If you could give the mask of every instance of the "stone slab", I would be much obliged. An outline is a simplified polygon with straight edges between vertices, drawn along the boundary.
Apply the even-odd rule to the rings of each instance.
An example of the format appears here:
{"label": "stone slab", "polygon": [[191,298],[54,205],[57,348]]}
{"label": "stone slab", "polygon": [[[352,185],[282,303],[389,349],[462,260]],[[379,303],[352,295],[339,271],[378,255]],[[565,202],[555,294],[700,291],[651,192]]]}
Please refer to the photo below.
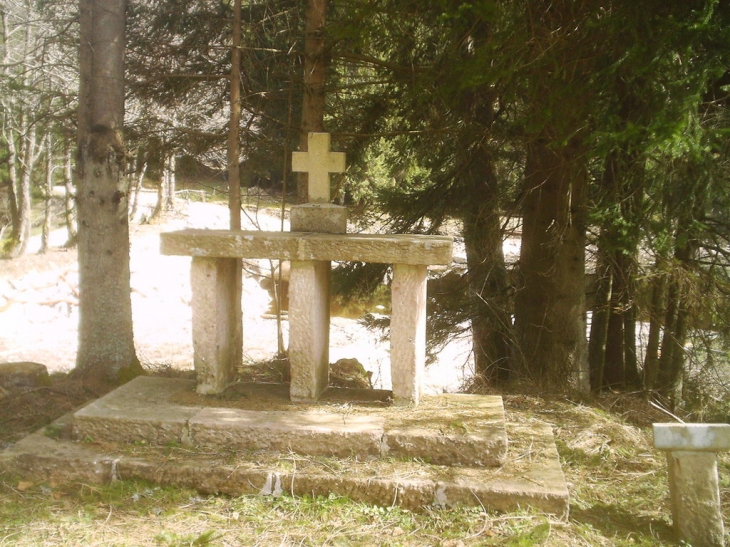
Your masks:
{"label": "stone slab", "polygon": [[[404,411],[385,419],[376,412],[358,414],[345,405],[314,405],[307,410],[267,411],[182,405],[171,402],[177,395],[195,390],[194,380],[139,377],[74,414],[74,433],[76,438],[115,443],[137,443],[141,441],[154,445],[184,444],[188,446],[217,447],[221,450],[275,450],[315,456],[399,458],[422,461],[434,464],[486,467],[503,465],[508,447],[501,397],[496,396],[445,394],[433,397],[428,405]],[[465,409],[479,409],[479,421],[465,418]]]}
{"label": "stone slab", "polygon": [[184,390],[194,389],[195,381],[191,380],[147,377],[138,377],[80,410],[74,414],[73,428],[75,437],[81,439],[124,443],[145,442],[162,445],[181,442],[186,434],[187,422],[200,411],[200,407],[188,407],[175,404],[169,402],[170,397]]}
{"label": "stone slab", "polygon": [[196,445],[206,447],[225,448],[234,450],[262,450],[318,456],[367,458],[380,455],[383,435],[383,418],[359,415],[347,416],[323,412],[248,411],[239,409],[205,408],[189,422],[190,434]]}
{"label": "stone slab", "polygon": [[188,229],[161,234],[161,254],[200,257],[270,259],[310,261],[355,261],[394,264],[425,265],[450,264],[452,259],[453,238],[446,236],[365,234],[328,234],[301,232],[277,232]]}
{"label": "stone slab", "polygon": [[721,452],[730,450],[730,424],[672,423],[659,423],[653,424],[654,438],[654,447],[660,450],[671,451],[677,450]]}

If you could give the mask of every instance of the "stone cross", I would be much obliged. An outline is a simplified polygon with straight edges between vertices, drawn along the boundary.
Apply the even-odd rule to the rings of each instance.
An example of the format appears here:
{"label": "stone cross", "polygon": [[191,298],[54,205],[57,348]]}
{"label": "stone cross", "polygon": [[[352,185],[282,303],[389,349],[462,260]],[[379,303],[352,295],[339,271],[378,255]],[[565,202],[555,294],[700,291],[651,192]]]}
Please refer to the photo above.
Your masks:
{"label": "stone cross", "polygon": [[717,453],[730,450],[730,424],[669,424],[653,424],[655,448],[666,452],[668,465],[670,494],[674,527],[679,539],[687,542],[695,547],[724,547],[724,530],[720,499],[717,463]]}
{"label": "stone cross", "polygon": [[345,153],[330,151],[330,133],[308,133],[308,152],[292,152],[292,172],[305,172],[309,174],[308,181],[308,198],[311,203],[329,203],[330,197],[329,173],[343,173],[346,167],[345,158]]}

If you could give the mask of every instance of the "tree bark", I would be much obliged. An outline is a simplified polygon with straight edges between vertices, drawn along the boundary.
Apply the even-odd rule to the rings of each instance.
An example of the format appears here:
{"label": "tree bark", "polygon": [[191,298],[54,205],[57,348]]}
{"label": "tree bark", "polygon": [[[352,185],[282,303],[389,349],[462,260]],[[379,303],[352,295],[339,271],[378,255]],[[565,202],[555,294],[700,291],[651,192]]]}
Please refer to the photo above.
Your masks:
{"label": "tree bark", "polygon": [[[308,0],[306,14],[304,48],[304,68],[302,118],[299,151],[308,151],[308,132],[324,132],[323,124],[325,103],[326,59],[325,52],[325,26],[327,7],[327,0]],[[300,173],[297,178],[297,194],[299,203],[304,203],[308,201],[308,179],[306,173]]]}
{"label": "tree bark", "polygon": [[91,385],[99,384],[101,388],[122,383],[143,372],[135,353],[130,288],[128,206],[128,188],[124,177],[125,153],[122,134],[124,114],[125,0],[80,0],[80,77],[78,118],[77,171],[78,248],[80,297],[79,302],[79,342],[75,372]]}
{"label": "tree bark", "polygon": [[545,388],[563,389],[569,385],[584,391],[590,389],[587,365],[585,312],[585,237],[587,174],[581,160],[581,151],[568,145],[562,146],[537,138],[528,144],[523,205],[523,233],[519,269],[520,280],[515,301],[515,329],[520,345],[519,365],[521,374]]}
{"label": "tree bark", "polygon": [[[14,257],[21,256],[26,252],[31,234],[31,226],[32,202],[31,191],[32,173],[36,157],[36,124],[31,124],[29,128],[26,121],[23,125],[24,129],[19,136],[21,141],[22,159],[19,171],[18,182],[18,189],[16,193],[18,218],[17,223],[17,229],[14,239],[14,248],[10,254]],[[27,115],[23,115],[24,120]]]}
{"label": "tree bark", "polygon": [[228,180],[230,223],[230,229],[241,229],[240,160],[240,143],[239,139],[241,112],[241,0],[234,0],[233,6],[234,14],[232,32],[231,65],[230,80],[230,113],[227,154],[228,158]]}
{"label": "tree bark", "polygon": [[604,386],[604,373],[609,320],[609,313],[611,298],[611,292],[613,280],[612,275],[613,271],[609,263],[607,255],[599,249],[596,270],[597,277],[595,294],[588,347],[588,354],[591,390],[600,391]]}
{"label": "tree bark", "polygon": [[73,183],[73,162],[72,143],[71,138],[65,136],[64,157],[64,175],[65,197],[64,201],[65,213],[65,222],[68,236],[64,247],[69,248],[76,246],[77,240],[77,228],[75,216],[75,193]]}
{"label": "tree bark", "polygon": [[665,311],[664,297],[665,293],[665,277],[660,270],[660,261],[657,261],[655,268],[656,274],[652,281],[652,286],[651,303],[649,309],[650,319],[649,332],[646,349],[644,365],[644,386],[646,390],[650,391],[654,390],[657,381],[659,368],[659,350],[662,326],[662,322],[661,318]]}
{"label": "tree bark", "polygon": [[135,183],[131,193],[132,194],[130,211],[129,216],[131,222],[136,218],[139,205],[139,199],[143,186],[144,179],[147,171],[148,163],[146,151],[142,146],[138,149],[135,167]]}
{"label": "tree bark", "polygon": [[476,374],[490,384],[504,383],[509,379],[510,367],[511,341],[513,337],[512,324],[508,310],[509,296],[509,281],[502,248],[502,230],[499,205],[499,185],[489,153],[480,146],[468,163],[467,174],[470,191],[463,222],[468,271],[467,278],[469,286],[470,301],[473,305],[471,324]]}
{"label": "tree bark", "polygon": [[46,136],[45,143],[46,153],[44,166],[45,166],[44,208],[44,219],[41,242],[40,252],[45,254],[49,249],[49,240],[52,227],[52,210],[53,188],[53,166],[52,143],[52,138],[49,132]]}

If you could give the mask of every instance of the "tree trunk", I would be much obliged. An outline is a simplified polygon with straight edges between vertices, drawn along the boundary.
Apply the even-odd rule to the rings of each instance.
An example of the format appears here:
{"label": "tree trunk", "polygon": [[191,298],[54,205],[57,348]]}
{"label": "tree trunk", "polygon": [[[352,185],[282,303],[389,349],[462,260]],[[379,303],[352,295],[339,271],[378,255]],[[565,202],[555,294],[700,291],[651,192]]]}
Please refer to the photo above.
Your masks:
{"label": "tree trunk", "polygon": [[164,175],[163,209],[166,213],[174,210],[174,199],[176,188],[176,156],[173,152],[167,155],[164,167]]}
{"label": "tree trunk", "polygon": [[147,157],[144,148],[140,147],[137,154],[137,160],[135,166],[135,184],[132,193],[131,206],[129,216],[131,222],[136,218],[139,205],[139,197],[143,188],[143,184],[148,165]]}
{"label": "tree trunk", "polygon": [[467,277],[473,310],[471,314],[471,323],[476,374],[491,384],[505,383],[509,378],[512,333],[512,325],[508,309],[509,281],[502,248],[502,229],[500,219],[498,182],[491,159],[487,151],[480,147],[469,161],[467,172],[470,191],[463,222],[468,271]]}
{"label": "tree trunk", "polygon": [[[696,242],[689,240],[675,251],[676,264],[667,294],[667,308],[664,332],[659,360],[658,383],[659,392],[669,400],[673,410],[682,400],[682,388],[685,358],[685,352],[684,348],[687,336],[688,302],[688,288],[683,269],[688,263],[696,257],[697,249]],[[677,240],[683,240],[686,233],[686,227],[682,221],[678,230]]]}
{"label": "tree trunk", "polygon": [[65,222],[68,236],[64,247],[69,248],[76,246],[77,240],[77,228],[75,216],[75,193],[73,183],[73,165],[72,142],[70,138],[66,137],[64,149],[64,175],[65,197],[64,201],[65,213]]}
{"label": "tree trunk", "polygon": [[233,6],[234,14],[232,33],[230,86],[230,114],[227,153],[228,161],[228,183],[229,197],[230,229],[241,229],[240,161],[240,142],[239,138],[241,113],[241,0],[234,0]]}
{"label": "tree trunk", "polygon": [[22,160],[18,179],[19,185],[16,195],[17,199],[18,222],[14,240],[15,241],[11,256],[15,257],[23,255],[26,251],[31,236],[32,218],[31,220],[32,209],[31,186],[33,169],[36,157],[36,125],[32,123],[29,128],[24,122],[25,129],[20,136],[22,147]]}
{"label": "tree trunk", "polygon": [[[241,35],[242,31],[241,12],[241,0],[234,0],[233,6],[234,12],[232,35],[230,86],[230,114],[227,152],[228,164],[229,210],[229,226],[231,230],[241,230],[240,153],[241,90],[242,85],[241,74]],[[242,259],[230,259],[233,263],[233,267],[235,274],[231,284],[227,289],[227,299],[232,302],[230,310],[231,314],[231,320],[234,325],[233,335],[235,339],[230,343],[236,352],[232,359],[236,365],[240,364],[243,357],[243,322],[242,299],[242,282],[243,268]]]}
{"label": "tree trunk", "polygon": [[[150,218],[158,220],[163,217],[174,208],[175,176],[174,172],[175,166],[174,152],[165,151],[162,160],[162,169],[160,175],[157,191],[157,200],[153,211]],[[164,149],[168,146],[164,144]]]}
{"label": "tree trunk", "polygon": [[130,288],[128,202],[128,190],[124,176],[125,152],[122,135],[124,111],[125,0],[80,0],[80,69],[77,154],[77,184],[79,287],[79,342],[75,372],[91,385],[99,385],[100,390],[124,382],[143,372],[135,353]]}
{"label": "tree trunk", "polygon": [[52,138],[50,133],[46,135],[45,144],[46,151],[45,160],[45,177],[44,200],[45,204],[43,229],[42,232],[40,253],[46,253],[49,249],[49,240],[52,227],[52,211],[53,189],[53,166],[52,143]]}
{"label": "tree trunk", "polygon": [[[308,151],[308,132],[324,132],[323,124],[325,103],[326,59],[325,54],[325,26],[327,7],[327,0],[308,0],[306,13],[304,47],[304,67],[302,119],[299,151]],[[299,203],[304,203],[308,201],[308,179],[306,173],[300,173],[297,178],[297,194]]]}
{"label": "tree trunk", "polygon": [[665,311],[664,299],[665,291],[665,276],[661,273],[658,260],[654,270],[659,273],[652,279],[652,286],[651,303],[649,308],[650,320],[649,333],[645,352],[644,371],[644,386],[646,390],[650,391],[654,390],[657,381],[659,368],[659,348],[662,323],[661,318]]}
{"label": "tree trunk", "polygon": [[563,389],[568,385],[586,391],[590,388],[587,364],[585,310],[585,237],[587,174],[582,163],[580,150],[569,146],[550,145],[547,141],[539,138],[528,143],[523,204],[523,233],[519,269],[520,280],[515,301],[515,328],[520,346],[520,373],[545,388]]}
{"label": "tree trunk", "polygon": [[604,386],[604,372],[608,331],[613,269],[611,267],[606,253],[598,250],[598,263],[596,269],[597,280],[592,315],[588,348],[588,357],[590,372],[591,391],[600,391]]}

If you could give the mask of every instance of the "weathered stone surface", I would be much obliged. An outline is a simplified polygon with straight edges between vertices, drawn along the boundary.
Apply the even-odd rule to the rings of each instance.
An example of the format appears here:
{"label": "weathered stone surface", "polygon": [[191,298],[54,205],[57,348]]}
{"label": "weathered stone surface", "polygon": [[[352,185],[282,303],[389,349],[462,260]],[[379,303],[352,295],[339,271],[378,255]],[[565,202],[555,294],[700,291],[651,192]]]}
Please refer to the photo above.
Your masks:
{"label": "weathered stone surface", "polygon": [[12,362],[10,363],[0,363],[0,387],[9,390],[40,387],[50,385],[50,379],[46,365],[32,362]]}
{"label": "weathered stone surface", "polygon": [[411,463],[388,462],[388,471],[373,471],[370,463],[350,459],[340,471],[322,466],[298,471],[277,467],[276,458],[269,460],[259,458],[230,465],[222,464],[220,458],[207,459],[189,452],[177,459],[150,449],[145,456],[130,456],[123,451],[113,455],[105,453],[98,446],[51,439],[38,432],[0,453],[0,472],[19,474],[30,480],[81,481],[91,484],[100,484],[115,480],[143,479],[160,484],[194,488],[201,492],[235,495],[249,494],[270,495],[327,495],[331,493],[364,502],[387,506],[394,504],[413,510],[464,505],[503,511],[523,509],[528,507],[564,518],[568,517],[569,497],[549,427],[530,432],[531,450],[544,456],[534,460],[529,471],[513,469],[513,462],[508,461],[505,466],[492,473],[468,468],[454,468],[445,473],[442,467],[423,465],[415,477]]}
{"label": "weathered stone surface", "polygon": [[720,502],[716,454],[711,452],[673,451],[667,453],[670,493],[674,530],[679,538],[696,547],[724,547],[724,527]]}
{"label": "weathered stone surface", "polygon": [[[18,473],[31,480],[78,481],[101,483],[116,479],[140,479],[195,488],[204,493],[283,495],[342,495],[360,501],[385,505],[398,504],[411,509],[471,505],[506,511],[529,507],[566,518],[568,511],[568,493],[549,425],[509,427],[510,451],[498,468],[452,467],[423,463],[428,454],[412,454],[403,459],[366,454],[361,444],[373,445],[385,426],[375,414],[355,414],[345,409],[322,411],[265,412],[177,405],[172,401],[182,393],[192,393],[195,383],[189,380],[139,377],[75,414],[54,422],[54,428],[69,429],[72,419],[79,435],[84,435],[84,424],[92,423],[94,439],[105,442],[91,444],[35,433],[0,454],[0,472]],[[495,427],[503,410],[497,396],[444,395],[428,400],[416,410],[396,413],[398,426],[405,431],[409,422],[424,424],[432,422],[434,430],[452,428],[461,408],[476,408],[484,419],[484,428]],[[348,458],[341,461],[281,457],[295,447],[327,456],[330,451]],[[175,441],[171,433],[182,421],[186,422],[180,434],[191,448],[179,452],[156,446]],[[145,439],[137,438],[140,430],[129,426],[132,422],[143,428],[159,427],[166,432],[154,434]],[[137,446],[133,457],[123,443],[145,440],[147,447]],[[244,443],[246,449],[236,451],[233,464],[228,449]],[[264,450],[251,455],[250,449],[267,446],[280,452]],[[222,451],[228,455],[224,459],[210,454]],[[195,448],[198,444],[207,445],[200,452]],[[332,443],[328,450],[319,443]],[[527,450],[531,458],[521,457]]]}
{"label": "weathered stone surface", "polygon": [[298,232],[273,232],[189,229],[161,234],[161,253],[169,255],[212,257],[266,258],[288,260],[356,261],[393,264],[430,265],[451,264],[453,239],[445,236],[364,234],[329,234]]}
{"label": "weathered stone surface", "polygon": [[702,451],[721,452],[730,450],[730,424],[675,423],[653,424],[654,440],[654,447],[660,450],[679,450]]}
{"label": "weathered stone surface", "polygon": [[290,224],[292,232],[311,232],[337,234],[342,234],[346,233],[347,227],[347,208],[333,204],[313,203],[293,205],[290,210]]}
{"label": "weathered stone surface", "polygon": [[240,300],[241,276],[241,261],[234,258],[222,259],[214,259],[202,257],[193,257],[191,269],[192,304],[192,325],[194,356],[194,364],[198,381],[198,392],[202,394],[212,394],[221,393],[234,381],[236,367],[240,365],[242,358],[242,319],[240,315],[240,305],[236,306],[236,300]]}
{"label": "weathered stone surface", "polygon": [[427,277],[427,268],[423,265],[394,264],[392,287],[390,348],[393,397],[397,405],[418,405],[425,363],[426,329]]}
{"label": "weathered stone surface", "polygon": [[[505,419],[502,398],[498,396],[461,394],[443,394],[430,398],[430,406],[438,410],[417,409],[403,413],[399,420],[391,420],[387,423],[383,445],[385,454],[399,458],[419,457],[431,463],[441,465],[457,465],[477,467],[494,467],[504,465],[508,450],[508,440],[504,425]],[[474,409],[478,412],[479,419],[474,419]]]}
{"label": "weathered stone surface", "polygon": [[194,382],[190,380],[139,377],[74,413],[74,436],[79,439],[91,439],[99,441],[130,443],[143,441],[152,444],[178,443],[185,439],[188,420],[200,411],[200,407],[186,407],[169,403],[169,398],[179,392],[191,389]]}
{"label": "weathered stone surface", "polygon": [[329,322],[330,318],[329,295],[331,264],[327,262],[318,261],[314,262],[292,261],[290,275],[289,326],[290,395],[293,401],[315,401],[328,385],[329,371]]}
{"label": "weathered stone surface", "polygon": [[345,416],[340,414],[321,412],[262,412],[234,409],[206,408],[189,421],[191,440],[195,445],[243,450],[272,450],[317,456],[352,457],[380,456],[383,431],[383,418],[358,415]]}
{"label": "weathered stone surface", "polygon": [[500,466],[504,461],[507,451],[507,437],[503,427],[495,427],[490,429],[485,428],[477,433],[451,434],[429,429],[414,429],[404,430],[388,429],[385,434],[384,445],[387,449],[387,455],[404,458],[420,455],[429,463],[440,465],[458,465],[482,467]]}

